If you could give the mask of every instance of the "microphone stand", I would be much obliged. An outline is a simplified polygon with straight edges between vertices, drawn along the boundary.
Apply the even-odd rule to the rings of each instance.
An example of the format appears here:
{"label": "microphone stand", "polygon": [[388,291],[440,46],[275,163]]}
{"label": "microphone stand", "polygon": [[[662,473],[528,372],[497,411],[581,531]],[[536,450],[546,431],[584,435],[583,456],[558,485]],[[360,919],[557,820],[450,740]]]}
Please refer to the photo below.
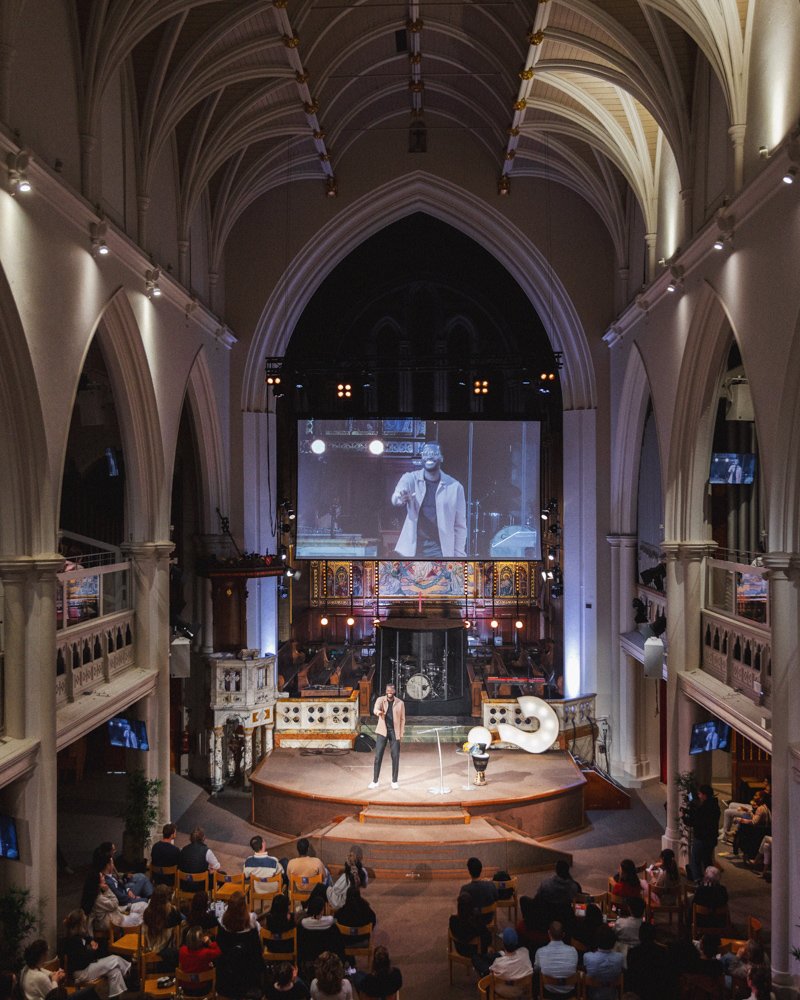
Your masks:
{"label": "microphone stand", "polygon": [[420,735],[432,732],[436,733],[437,744],[439,763],[439,772],[440,780],[438,789],[435,787],[427,789],[429,793],[435,795],[443,795],[451,793],[451,788],[444,786],[443,769],[443,762],[441,748],[440,735],[440,731],[453,730],[460,728],[459,726],[443,726],[439,727],[432,727],[428,729],[420,731]]}

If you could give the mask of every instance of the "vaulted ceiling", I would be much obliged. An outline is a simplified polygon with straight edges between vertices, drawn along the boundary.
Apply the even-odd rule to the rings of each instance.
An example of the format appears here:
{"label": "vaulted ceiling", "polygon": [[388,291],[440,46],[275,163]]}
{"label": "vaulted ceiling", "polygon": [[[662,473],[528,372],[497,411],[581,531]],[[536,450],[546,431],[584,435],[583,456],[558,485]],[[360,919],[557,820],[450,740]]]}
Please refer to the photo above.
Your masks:
{"label": "vaulted ceiling", "polygon": [[137,98],[140,195],[148,195],[159,155],[174,142],[180,169],[180,226],[185,233],[199,200],[208,197],[212,221],[212,260],[219,260],[232,226],[251,202],[288,180],[316,178],[332,192],[349,181],[339,166],[347,152],[348,169],[369,168],[358,156],[360,140],[376,130],[406,130],[423,122],[429,136],[439,131],[468,132],[495,166],[498,184],[524,184],[526,178],[544,175],[579,192],[598,211],[619,251],[624,243],[626,203],[632,193],[648,231],[655,229],[659,157],[672,157],[680,179],[687,177],[691,144],[691,95],[699,52],[708,61],[724,95],[731,123],[744,121],[747,82],[744,57],[749,0],[433,0],[76,0],[83,64],[84,129],[95,135],[103,93],[120,66],[129,66]]}

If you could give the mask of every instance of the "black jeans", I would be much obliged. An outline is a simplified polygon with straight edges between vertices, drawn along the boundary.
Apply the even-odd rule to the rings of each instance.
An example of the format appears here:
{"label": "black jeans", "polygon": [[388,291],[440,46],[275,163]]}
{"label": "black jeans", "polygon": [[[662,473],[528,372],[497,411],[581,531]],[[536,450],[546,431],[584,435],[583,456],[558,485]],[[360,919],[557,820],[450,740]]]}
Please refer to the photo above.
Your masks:
{"label": "black jeans", "polygon": [[389,742],[392,762],[392,781],[397,783],[399,772],[400,742],[396,735],[392,733],[388,737],[376,733],[376,747],[375,751],[373,780],[377,782],[379,778],[383,757],[387,742]]}

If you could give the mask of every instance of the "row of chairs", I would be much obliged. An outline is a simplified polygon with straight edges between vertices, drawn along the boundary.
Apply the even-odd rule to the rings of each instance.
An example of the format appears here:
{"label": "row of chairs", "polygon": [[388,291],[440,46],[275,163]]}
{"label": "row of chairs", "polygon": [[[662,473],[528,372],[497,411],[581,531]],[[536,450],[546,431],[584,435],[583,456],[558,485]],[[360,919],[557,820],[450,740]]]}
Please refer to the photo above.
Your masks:
{"label": "row of chairs", "polygon": [[[193,895],[200,890],[208,892],[213,901],[227,901],[234,892],[241,891],[247,896],[250,908],[255,911],[262,911],[265,902],[271,902],[272,897],[283,890],[283,877],[280,871],[269,877],[246,876],[242,873],[230,874],[221,871],[198,873],[183,872],[177,867],[160,867],[150,865],[149,877],[154,884],[164,884],[173,888],[173,900],[179,908],[190,903]],[[290,879],[289,892],[291,905],[295,906],[297,902],[306,902],[317,884],[322,883],[322,875]]]}
{"label": "row of chairs", "polygon": [[[543,1000],[549,995],[545,991],[551,987],[564,991],[566,996],[572,997],[576,1000],[584,1000],[588,995],[588,990],[602,987],[613,992],[621,1000],[624,988],[622,975],[613,981],[596,979],[582,972],[576,972],[568,977],[555,977],[542,974],[530,974],[521,978],[509,980],[491,973],[478,980],[478,993],[480,1000],[495,1000],[495,998],[531,998],[536,997]],[[535,982],[539,984],[537,990],[534,994]]]}

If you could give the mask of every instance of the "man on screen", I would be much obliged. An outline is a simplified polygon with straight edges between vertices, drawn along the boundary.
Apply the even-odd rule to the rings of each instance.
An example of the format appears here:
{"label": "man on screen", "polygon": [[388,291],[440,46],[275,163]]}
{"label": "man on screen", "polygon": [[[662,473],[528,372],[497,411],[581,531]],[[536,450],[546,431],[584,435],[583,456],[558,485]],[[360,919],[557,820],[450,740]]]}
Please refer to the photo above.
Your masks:
{"label": "man on screen", "polygon": [[442,472],[443,455],[438,442],[427,442],[421,450],[422,468],[402,475],[392,495],[392,504],[396,507],[406,506],[406,518],[394,551],[407,558],[433,559],[466,557],[466,504],[463,485],[452,477]]}

